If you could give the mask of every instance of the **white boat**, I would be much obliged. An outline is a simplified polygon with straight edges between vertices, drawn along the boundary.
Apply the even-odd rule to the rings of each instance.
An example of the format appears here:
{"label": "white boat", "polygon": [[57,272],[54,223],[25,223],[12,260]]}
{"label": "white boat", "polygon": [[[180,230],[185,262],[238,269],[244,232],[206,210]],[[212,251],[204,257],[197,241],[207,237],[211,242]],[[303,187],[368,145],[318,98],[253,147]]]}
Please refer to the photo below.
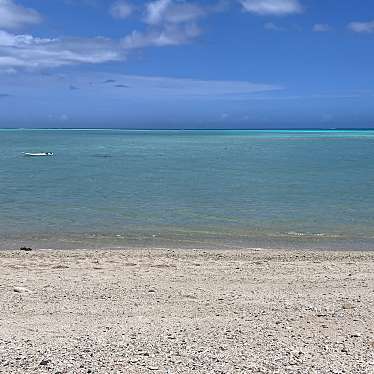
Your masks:
{"label": "white boat", "polygon": [[51,152],[41,152],[37,153],[24,153],[24,156],[31,157],[38,157],[51,156],[55,155]]}

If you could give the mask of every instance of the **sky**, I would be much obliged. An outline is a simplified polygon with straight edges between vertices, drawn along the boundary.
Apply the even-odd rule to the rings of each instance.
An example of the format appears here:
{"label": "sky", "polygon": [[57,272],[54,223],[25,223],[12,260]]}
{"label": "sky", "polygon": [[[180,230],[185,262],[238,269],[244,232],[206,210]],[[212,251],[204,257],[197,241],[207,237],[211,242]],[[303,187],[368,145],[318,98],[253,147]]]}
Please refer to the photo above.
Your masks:
{"label": "sky", "polygon": [[374,128],[374,0],[152,0],[148,1],[124,0],[0,0],[0,127],[108,128],[182,129],[257,128]]}

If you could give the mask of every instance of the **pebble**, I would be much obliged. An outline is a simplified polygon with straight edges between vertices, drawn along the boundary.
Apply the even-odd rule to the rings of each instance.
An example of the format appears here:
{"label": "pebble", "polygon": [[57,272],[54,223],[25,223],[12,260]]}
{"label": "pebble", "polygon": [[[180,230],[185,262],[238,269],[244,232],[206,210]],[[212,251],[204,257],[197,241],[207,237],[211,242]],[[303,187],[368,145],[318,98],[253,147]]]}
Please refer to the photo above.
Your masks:
{"label": "pebble", "polygon": [[17,293],[31,293],[32,291],[25,287],[14,287],[13,291]]}
{"label": "pebble", "polygon": [[355,308],[354,305],[353,305],[349,303],[345,303],[344,305],[343,303],[342,309],[348,310],[349,309],[353,309]]}

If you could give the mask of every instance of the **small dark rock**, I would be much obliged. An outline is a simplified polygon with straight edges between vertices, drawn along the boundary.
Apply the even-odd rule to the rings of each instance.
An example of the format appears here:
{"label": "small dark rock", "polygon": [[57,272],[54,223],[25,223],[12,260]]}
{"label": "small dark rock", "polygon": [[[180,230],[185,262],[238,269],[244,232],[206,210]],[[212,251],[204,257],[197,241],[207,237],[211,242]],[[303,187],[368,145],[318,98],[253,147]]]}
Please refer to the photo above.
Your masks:
{"label": "small dark rock", "polygon": [[21,246],[20,251],[26,251],[27,252],[32,251],[32,248],[28,247],[22,247]]}
{"label": "small dark rock", "polygon": [[59,264],[59,265],[54,266],[51,268],[56,269],[66,269],[70,267],[66,265]]}
{"label": "small dark rock", "polygon": [[50,360],[47,359],[43,359],[39,364],[41,366],[45,366],[49,364]]}

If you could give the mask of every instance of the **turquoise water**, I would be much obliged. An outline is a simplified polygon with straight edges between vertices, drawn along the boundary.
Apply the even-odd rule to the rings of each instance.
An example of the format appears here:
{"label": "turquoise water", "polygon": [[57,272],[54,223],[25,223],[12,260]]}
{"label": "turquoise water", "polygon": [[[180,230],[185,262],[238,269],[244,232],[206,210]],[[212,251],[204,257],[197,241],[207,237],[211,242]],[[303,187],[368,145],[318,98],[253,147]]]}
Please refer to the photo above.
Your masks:
{"label": "turquoise water", "polygon": [[[136,131],[112,130],[1,130],[0,138],[0,245],[9,248],[30,245],[47,248],[154,246],[210,247],[214,246],[324,248],[374,248],[374,131]],[[21,152],[52,151],[55,157],[26,158]]]}

